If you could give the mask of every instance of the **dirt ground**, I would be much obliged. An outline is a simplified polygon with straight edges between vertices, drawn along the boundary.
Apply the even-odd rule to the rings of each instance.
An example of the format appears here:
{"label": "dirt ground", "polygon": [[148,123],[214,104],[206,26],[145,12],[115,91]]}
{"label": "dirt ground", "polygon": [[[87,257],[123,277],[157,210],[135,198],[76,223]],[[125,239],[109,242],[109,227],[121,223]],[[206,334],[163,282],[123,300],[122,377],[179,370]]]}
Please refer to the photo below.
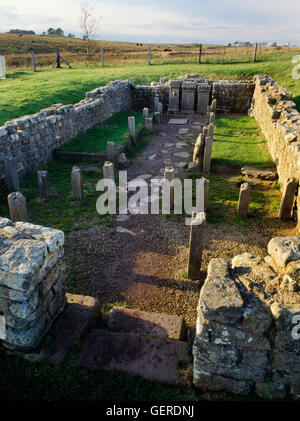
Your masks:
{"label": "dirt ground", "polygon": [[[102,305],[114,303],[125,303],[129,307],[151,312],[171,314],[183,316],[190,329],[188,333],[191,337],[196,320],[196,312],[200,289],[205,279],[207,266],[212,257],[222,257],[231,258],[239,253],[248,252],[265,257],[267,244],[272,237],[279,236],[295,235],[294,222],[281,223],[275,218],[258,218],[251,221],[252,229],[244,232],[236,225],[227,223],[207,224],[205,247],[200,281],[187,280],[186,274],[188,253],[189,227],[184,224],[184,216],[168,217],[160,215],[127,215],[129,217],[113,216],[111,226],[102,225],[85,230],[75,231],[68,236],[66,244],[66,253],[69,263],[83,274],[83,281],[74,286],[75,292],[93,296],[99,299]],[[163,175],[165,166],[172,165],[184,172],[181,168],[190,161],[188,155],[179,156],[175,154],[190,151],[192,144],[199,133],[200,125],[199,116],[188,116],[188,125],[168,125],[169,116],[165,116],[163,123],[155,125],[155,133],[149,136],[149,144],[128,169],[128,180],[132,180],[140,176],[146,180]],[[172,116],[172,118],[183,118],[183,116]]]}

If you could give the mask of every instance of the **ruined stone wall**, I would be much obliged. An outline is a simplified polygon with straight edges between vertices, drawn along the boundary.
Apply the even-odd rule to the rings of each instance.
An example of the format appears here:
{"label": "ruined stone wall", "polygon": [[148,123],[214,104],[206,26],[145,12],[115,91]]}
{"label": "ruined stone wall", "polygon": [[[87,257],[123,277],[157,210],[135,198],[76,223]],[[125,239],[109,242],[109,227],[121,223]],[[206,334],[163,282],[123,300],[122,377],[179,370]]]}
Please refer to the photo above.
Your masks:
{"label": "ruined stone wall", "polygon": [[16,350],[29,351],[38,345],[66,304],[64,280],[66,276],[66,269],[64,261],[64,232],[35,225],[29,223],[19,222],[14,223],[7,218],[0,218],[0,336],[0,341],[6,348]]}
{"label": "ruined stone wall", "polygon": [[253,392],[264,398],[280,399],[289,395],[300,398],[300,274],[300,237],[276,237],[268,243],[268,254],[263,261],[260,257],[245,253],[234,257],[231,263],[225,259],[212,259],[209,265],[207,277],[200,294],[195,340],[193,349],[194,357],[194,383],[202,389],[214,391],[224,391],[246,395]]}
{"label": "ruined stone wall", "polygon": [[290,177],[300,179],[300,113],[296,110],[296,105],[292,100],[292,94],[280,86],[268,76],[262,75],[255,76],[255,89],[250,114],[256,119],[267,141],[269,150],[273,160],[276,165],[280,183],[283,184],[286,179]]}
{"label": "ruined stone wall", "polygon": [[22,117],[8,122],[0,128],[0,177],[4,175],[4,161],[7,156],[11,156],[15,158],[18,170],[21,173],[34,168],[39,164],[43,164],[50,160],[53,150],[57,147],[70,140],[81,131],[85,131],[96,124],[105,120],[114,114],[120,111],[132,109],[132,92],[134,85],[129,81],[115,81],[103,87],[101,87],[87,93],[85,99],[74,105],[66,105],[58,104],[43,110],[34,115]]}
{"label": "ruined stone wall", "polygon": [[217,82],[213,82],[212,87],[212,99],[217,99],[217,111],[221,113],[246,113],[250,108],[255,85],[252,81],[219,81]]}

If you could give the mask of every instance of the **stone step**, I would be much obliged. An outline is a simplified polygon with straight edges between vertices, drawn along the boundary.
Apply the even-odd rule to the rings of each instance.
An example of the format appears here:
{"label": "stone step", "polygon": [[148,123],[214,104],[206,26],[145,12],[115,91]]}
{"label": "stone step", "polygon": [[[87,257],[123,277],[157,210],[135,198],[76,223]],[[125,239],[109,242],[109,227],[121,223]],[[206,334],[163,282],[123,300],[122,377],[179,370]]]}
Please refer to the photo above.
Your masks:
{"label": "stone step", "polygon": [[125,372],[131,375],[136,375],[148,380],[177,385],[185,383],[180,377],[178,369],[180,362],[190,362],[189,343],[170,339],[163,339],[159,340],[123,333],[113,333],[101,330],[93,330],[86,338],[76,364],[81,368],[89,370],[120,371]]}
{"label": "stone step", "polygon": [[158,338],[170,338],[179,340],[183,340],[185,331],[185,325],[183,317],[163,314],[157,314],[139,311],[126,308],[114,307],[109,316],[108,323],[109,328],[121,332],[132,333],[143,336]]}
{"label": "stone step", "polygon": [[41,355],[41,359],[52,364],[59,364],[64,360],[68,353],[75,344],[92,329],[101,318],[101,313],[99,301],[93,297],[71,294],[66,294],[67,300],[67,305],[53,327],[50,331],[50,336],[54,337],[53,341],[42,349]]}

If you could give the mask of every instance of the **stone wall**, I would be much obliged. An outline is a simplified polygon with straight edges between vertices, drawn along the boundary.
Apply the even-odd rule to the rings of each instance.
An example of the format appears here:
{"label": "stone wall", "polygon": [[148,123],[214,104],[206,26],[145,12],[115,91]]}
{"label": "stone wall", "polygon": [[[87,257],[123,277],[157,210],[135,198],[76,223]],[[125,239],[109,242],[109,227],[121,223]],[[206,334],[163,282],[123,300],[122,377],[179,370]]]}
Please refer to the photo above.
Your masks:
{"label": "stone wall", "polygon": [[68,105],[56,104],[49,108],[42,110],[37,114],[20,118],[7,122],[4,126],[0,127],[0,177],[4,175],[4,161],[7,156],[11,156],[15,158],[19,174],[25,172],[49,161],[55,148],[70,140],[81,131],[85,131],[96,124],[105,120],[114,114],[120,111],[132,109],[132,92],[134,85],[129,81],[114,81],[106,86],[98,88],[86,94],[86,98],[75,105]]}
{"label": "stone wall", "polygon": [[262,75],[255,76],[255,89],[250,113],[257,121],[268,143],[268,147],[272,157],[276,165],[280,183],[282,183],[289,177],[300,179],[300,113],[296,110],[296,105],[292,100],[292,94],[280,86],[268,76]]}
{"label": "stone wall", "polygon": [[217,111],[223,113],[247,113],[251,105],[251,103],[255,85],[252,81],[220,81],[212,83],[212,99],[217,99]]}
{"label": "stone wall", "polygon": [[64,282],[66,275],[66,270],[64,260],[64,234],[60,231],[22,222],[14,223],[5,218],[0,218],[0,303],[1,333],[0,344],[11,350],[29,351],[37,346],[51,326],[53,322],[63,309],[66,303]]}
{"label": "stone wall", "polygon": [[268,243],[268,254],[263,261],[260,257],[245,253],[234,257],[231,263],[225,259],[212,259],[209,265],[207,277],[200,294],[195,340],[193,349],[194,357],[194,382],[199,388],[214,391],[224,391],[246,395],[253,392],[264,398],[280,399],[290,395],[300,399],[300,237],[276,237]]}

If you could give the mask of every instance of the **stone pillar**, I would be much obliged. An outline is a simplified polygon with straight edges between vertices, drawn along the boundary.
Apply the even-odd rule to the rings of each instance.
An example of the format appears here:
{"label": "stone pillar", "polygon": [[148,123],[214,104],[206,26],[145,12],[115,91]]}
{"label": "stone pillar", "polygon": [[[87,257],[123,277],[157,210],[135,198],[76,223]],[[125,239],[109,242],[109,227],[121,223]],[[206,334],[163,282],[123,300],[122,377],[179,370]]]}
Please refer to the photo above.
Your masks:
{"label": "stone pillar", "polygon": [[135,127],[135,117],[133,116],[129,117],[128,116],[128,121],[129,135],[132,141],[133,142],[134,142],[136,138]]}
{"label": "stone pillar", "polygon": [[205,136],[202,132],[198,137],[196,142],[195,144],[193,156],[193,162],[197,164],[197,168],[201,173],[203,170],[203,162],[205,143]]}
{"label": "stone pillar", "polygon": [[213,112],[211,112],[209,116],[209,123],[213,123],[214,125],[215,121],[215,113]]}
{"label": "stone pillar", "polygon": [[209,84],[200,83],[202,84],[197,84],[197,113],[202,115],[206,115],[207,109],[209,102],[209,100],[210,92],[211,88]]}
{"label": "stone pillar", "polygon": [[214,123],[210,123],[208,127],[207,133],[208,137],[212,137],[213,139],[214,133]]}
{"label": "stone pillar", "polygon": [[290,219],[295,198],[296,190],[297,190],[298,182],[296,179],[292,178],[288,178],[285,184],[283,189],[280,207],[279,215],[279,219],[282,220],[286,220]]}
{"label": "stone pillar", "polygon": [[156,111],[160,112],[160,118],[162,122],[163,116],[163,105],[160,101],[158,105],[158,110]]}
{"label": "stone pillar", "polygon": [[204,211],[199,213],[193,212],[192,219],[190,229],[189,252],[188,265],[188,271],[187,269],[189,279],[198,280],[200,279],[200,272],[201,268],[202,256],[204,245],[204,239],[206,220],[206,215]]}
{"label": "stone pillar", "polygon": [[215,99],[212,100],[211,108],[211,112],[212,112],[216,113],[217,107],[217,100]]}
{"label": "stone pillar", "polygon": [[37,175],[39,188],[41,197],[46,200],[49,200],[50,196],[50,182],[49,175],[47,171],[37,171]]}
{"label": "stone pillar", "polygon": [[153,118],[151,117],[145,118],[145,121],[144,121],[146,129],[150,131],[154,130],[153,129]]}
{"label": "stone pillar", "polygon": [[184,114],[191,114],[195,113],[195,93],[196,87],[195,83],[189,82],[185,82],[185,80],[182,84],[182,92],[181,113]]}
{"label": "stone pillar", "polygon": [[172,80],[170,81],[169,82],[169,100],[168,113],[179,113],[180,95],[181,81],[176,80]]}
{"label": "stone pillar", "polygon": [[251,192],[251,185],[248,183],[243,183],[240,188],[239,200],[238,205],[238,212],[237,212],[240,217],[247,217],[249,204]]}
{"label": "stone pillar", "polygon": [[154,113],[154,122],[156,123],[160,123],[161,121],[161,115],[159,111],[155,112]]}
{"label": "stone pillar", "polygon": [[143,116],[144,120],[149,117],[149,109],[145,107],[143,110]]}
{"label": "stone pillar", "polygon": [[211,160],[212,153],[213,139],[212,137],[206,137],[205,142],[204,152],[203,161],[203,173],[208,174],[210,174]]}
{"label": "stone pillar", "polygon": [[[174,180],[175,176],[175,171],[174,167],[165,167],[164,176],[164,180],[166,180],[170,182],[170,183]],[[174,207],[174,186],[171,186],[170,189],[170,209],[172,210]]]}
{"label": "stone pillar", "polygon": [[155,93],[154,100],[154,112],[155,112],[159,111],[158,106],[159,108],[159,96],[156,94]]}
{"label": "stone pillar", "polygon": [[108,161],[112,161],[113,162],[115,158],[115,147],[114,142],[107,142],[107,157]]}
{"label": "stone pillar", "polygon": [[21,221],[26,222],[29,220],[28,215],[27,208],[26,199],[22,194],[21,192],[14,192],[8,195],[8,204],[11,218],[13,222]]}
{"label": "stone pillar", "polygon": [[208,136],[208,126],[204,126],[203,129],[203,134],[206,136]]}
{"label": "stone pillar", "polygon": [[112,162],[107,161],[104,163],[103,170],[103,175],[105,179],[111,179],[113,181],[115,180],[114,173],[114,166]]}
{"label": "stone pillar", "polygon": [[19,176],[15,159],[11,156],[7,156],[9,157],[5,157],[4,163],[5,167],[5,175],[8,187],[8,192],[13,192],[19,189],[20,189],[20,185]]}
{"label": "stone pillar", "polygon": [[72,188],[74,200],[81,200],[84,198],[83,189],[83,183],[82,172],[80,168],[76,166],[73,166],[71,174]]}

